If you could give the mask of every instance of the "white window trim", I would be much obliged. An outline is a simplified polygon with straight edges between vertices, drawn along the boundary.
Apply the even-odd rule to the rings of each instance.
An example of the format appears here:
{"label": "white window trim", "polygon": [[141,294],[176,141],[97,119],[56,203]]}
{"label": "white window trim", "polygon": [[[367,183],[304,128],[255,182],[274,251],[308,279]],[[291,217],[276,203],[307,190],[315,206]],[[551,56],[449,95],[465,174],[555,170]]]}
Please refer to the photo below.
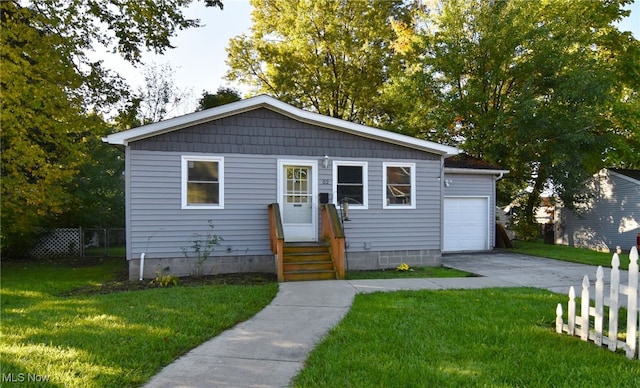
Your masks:
{"label": "white window trim", "polygon": [[[191,155],[183,155],[181,159],[181,209],[224,209],[224,157],[213,156]],[[188,162],[191,161],[218,162],[219,186],[219,203],[215,205],[195,205],[187,203],[187,194]]]}
{"label": "white window trim", "polygon": [[[416,209],[416,163],[388,162],[383,162],[383,169],[382,173],[383,177],[382,193],[383,203],[383,209]],[[387,204],[387,167],[409,167],[411,170],[411,205],[391,205]]]}
{"label": "white window trim", "polygon": [[349,209],[359,209],[364,210],[368,209],[368,162],[354,161],[333,161],[333,179],[332,196],[334,204],[338,207],[341,205],[337,202],[338,171],[338,166],[362,166],[363,182],[363,204],[361,205],[349,204]]}

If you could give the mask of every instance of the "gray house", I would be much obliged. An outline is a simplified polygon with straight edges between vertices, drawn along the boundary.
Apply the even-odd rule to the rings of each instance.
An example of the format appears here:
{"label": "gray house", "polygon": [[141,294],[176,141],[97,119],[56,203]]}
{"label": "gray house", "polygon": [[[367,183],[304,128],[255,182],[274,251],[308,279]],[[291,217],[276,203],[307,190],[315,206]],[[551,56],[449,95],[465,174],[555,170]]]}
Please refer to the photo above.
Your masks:
{"label": "gray house", "polygon": [[[326,278],[340,277],[345,269],[372,269],[393,267],[403,262],[421,266],[439,265],[442,252],[493,249],[495,182],[506,171],[445,164],[445,159],[460,153],[456,148],[357,124],[298,109],[266,95],[248,99],[110,135],[103,141],[122,148],[125,152],[127,257],[131,278],[149,278],[162,271],[180,276],[202,271],[207,273],[254,272],[277,272],[280,280],[304,279],[299,263],[306,257],[312,264],[307,272],[327,273]],[[193,248],[193,241],[204,242],[209,231],[223,238],[206,261],[199,262]]]}
{"label": "gray house", "polygon": [[608,252],[612,252],[619,248],[626,251],[637,244],[636,238],[640,232],[640,170],[616,169],[603,169],[592,178],[586,185],[590,195],[589,202],[579,207],[575,213],[565,208],[560,207],[556,208],[556,243]]}

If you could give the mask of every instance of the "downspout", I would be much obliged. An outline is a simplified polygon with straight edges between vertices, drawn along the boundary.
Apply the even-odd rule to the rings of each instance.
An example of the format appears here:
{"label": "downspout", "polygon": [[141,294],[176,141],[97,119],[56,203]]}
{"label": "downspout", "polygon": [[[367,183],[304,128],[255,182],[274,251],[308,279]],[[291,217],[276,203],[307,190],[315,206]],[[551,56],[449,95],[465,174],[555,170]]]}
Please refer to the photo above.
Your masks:
{"label": "downspout", "polygon": [[143,280],[144,264],[145,253],[141,253],[140,258],[140,265],[139,280],[141,281]]}
{"label": "downspout", "polygon": [[446,154],[441,157],[440,175],[438,179],[439,180],[440,206],[440,218],[439,222],[440,228],[439,226],[440,236],[440,256],[442,256],[444,249],[444,200],[444,196],[445,168],[445,162]]}
{"label": "downspout", "polygon": [[[497,182],[501,180],[504,176],[505,172],[501,171],[498,176],[497,175],[493,183],[493,202],[494,200],[492,212],[494,220],[497,216],[496,215],[495,207],[497,207],[497,197],[496,188]],[[490,249],[495,249],[495,245],[496,235],[494,234],[493,238],[494,242],[493,247],[491,243],[488,245],[492,248]]]}

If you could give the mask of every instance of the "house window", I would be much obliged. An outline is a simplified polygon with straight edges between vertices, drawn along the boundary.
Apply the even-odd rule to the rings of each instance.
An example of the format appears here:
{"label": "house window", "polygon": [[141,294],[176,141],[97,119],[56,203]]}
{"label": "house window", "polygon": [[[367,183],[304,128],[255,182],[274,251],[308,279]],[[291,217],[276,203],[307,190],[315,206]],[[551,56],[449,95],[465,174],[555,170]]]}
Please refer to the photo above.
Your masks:
{"label": "house window", "polygon": [[409,208],[413,209],[416,207],[415,202],[415,163],[383,163],[383,208]]}
{"label": "house window", "polygon": [[336,161],[333,165],[333,173],[334,179],[333,196],[335,204],[339,206],[346,201],[350,206],[351,209],[368,209],[368,203],[367,162],[344,162]]}
{"label": "house window", "polygon": [[224,207],[224,186],[223,182],[224,166],[224,158],[218,157],[182,156],[182,208],[217,209]]}

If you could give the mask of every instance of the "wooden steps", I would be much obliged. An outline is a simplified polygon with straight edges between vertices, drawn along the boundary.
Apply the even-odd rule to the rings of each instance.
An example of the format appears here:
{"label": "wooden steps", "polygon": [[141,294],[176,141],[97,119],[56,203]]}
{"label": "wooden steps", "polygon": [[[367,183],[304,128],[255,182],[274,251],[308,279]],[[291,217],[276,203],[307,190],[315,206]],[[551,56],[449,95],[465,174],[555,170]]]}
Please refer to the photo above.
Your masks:
{"label": "wooden steps", "polygon": [[336,279],[336,271],[331,256],[330,248],[328,244],[320,242],[320,243],[284,243],[283,261],[284,281],[290,281],[321,280]]}

